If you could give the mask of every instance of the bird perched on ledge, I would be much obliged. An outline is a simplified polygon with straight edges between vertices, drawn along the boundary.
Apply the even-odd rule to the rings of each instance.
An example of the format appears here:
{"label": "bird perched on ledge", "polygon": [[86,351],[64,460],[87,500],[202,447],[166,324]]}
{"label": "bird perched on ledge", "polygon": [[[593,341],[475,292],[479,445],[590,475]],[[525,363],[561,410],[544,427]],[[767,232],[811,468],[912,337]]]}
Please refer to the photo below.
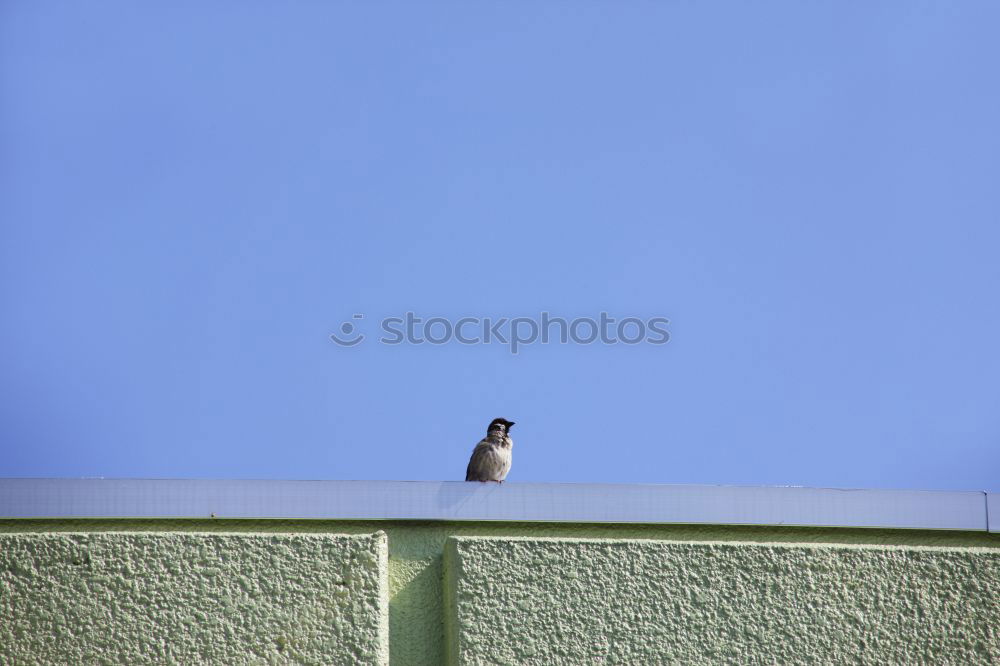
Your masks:
{"label": "bird perched on ledge", "polygon": [[489,424],[486,437],[477,444],[473,452],[467,468],[466,481],[478,481],[482,482],[491,481],[502,483],[510,470],[512,459],[512,441],[509,435],[509,430],[515,423],[502,418],[496,418]]}

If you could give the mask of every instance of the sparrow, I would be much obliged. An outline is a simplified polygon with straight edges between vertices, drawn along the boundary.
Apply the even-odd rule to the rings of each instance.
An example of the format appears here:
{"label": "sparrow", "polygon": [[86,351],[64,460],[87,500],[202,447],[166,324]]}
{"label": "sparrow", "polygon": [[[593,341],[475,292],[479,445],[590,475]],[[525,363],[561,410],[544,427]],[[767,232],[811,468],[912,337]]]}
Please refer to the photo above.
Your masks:
{"label": "sparrow", "polygon": [[495,418],[488,426],[486,437],[479,442],[474,449],[467,468],[466,481],[478,481],[482,482],[491,481],[502,483],[510,470],[512,459],[512,441],[508,433],[514,423],[503,418]]}

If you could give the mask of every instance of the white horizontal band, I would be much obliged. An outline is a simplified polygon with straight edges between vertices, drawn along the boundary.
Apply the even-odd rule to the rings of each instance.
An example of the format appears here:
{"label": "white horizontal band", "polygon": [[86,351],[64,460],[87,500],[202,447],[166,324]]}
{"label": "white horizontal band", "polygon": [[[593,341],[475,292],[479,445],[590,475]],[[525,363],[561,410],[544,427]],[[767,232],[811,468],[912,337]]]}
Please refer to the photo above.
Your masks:
{"label": "white horizontal band", "polygon": [[766,525],[1000,531],[1000,499],[981,491],[845,490],[824,488],[598,484],[347,481],[85,479],[0,479],[0,518],[204,518],[372,520],[505,521],[607,523]]}

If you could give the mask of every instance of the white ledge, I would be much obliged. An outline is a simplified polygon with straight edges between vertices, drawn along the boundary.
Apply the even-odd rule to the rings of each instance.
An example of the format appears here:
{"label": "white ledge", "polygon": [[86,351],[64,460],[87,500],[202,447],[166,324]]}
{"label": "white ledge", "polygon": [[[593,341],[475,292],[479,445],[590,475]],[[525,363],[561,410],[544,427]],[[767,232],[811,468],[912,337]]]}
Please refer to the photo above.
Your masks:
{"label": "white ledge", "polygon": [[886,528],[1000,531],[1000,500],[981,491],[847,490],[822,488],[604,484],[345,481],[89,479],[0,479],[0,519],[97,518],[135,519],[162,518],[485,521],[601,523],[700,524]]}

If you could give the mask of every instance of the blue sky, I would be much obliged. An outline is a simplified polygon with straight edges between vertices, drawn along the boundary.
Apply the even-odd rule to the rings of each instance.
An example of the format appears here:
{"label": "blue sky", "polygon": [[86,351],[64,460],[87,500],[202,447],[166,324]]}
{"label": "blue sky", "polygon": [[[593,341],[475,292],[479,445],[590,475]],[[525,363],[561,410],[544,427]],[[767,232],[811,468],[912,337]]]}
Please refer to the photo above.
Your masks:
{"label": "blue sky", "polygon": [[[999,6],[992,2],[925,3],[457,2],[103,2],[2,3],[0,13],[0,476],[394,479],[461,479],[472,447],[495,415],[516,421],[512,481],[699,483],[1000,490],[1000,186]],[[504,344],[386,345],[377,342],[379,319],[407,313],[446,317],[667,317],[671,339],[667,345],[527,345],[515,356]],[[370,336],[350,349],[329,340],[346,320]]]}

